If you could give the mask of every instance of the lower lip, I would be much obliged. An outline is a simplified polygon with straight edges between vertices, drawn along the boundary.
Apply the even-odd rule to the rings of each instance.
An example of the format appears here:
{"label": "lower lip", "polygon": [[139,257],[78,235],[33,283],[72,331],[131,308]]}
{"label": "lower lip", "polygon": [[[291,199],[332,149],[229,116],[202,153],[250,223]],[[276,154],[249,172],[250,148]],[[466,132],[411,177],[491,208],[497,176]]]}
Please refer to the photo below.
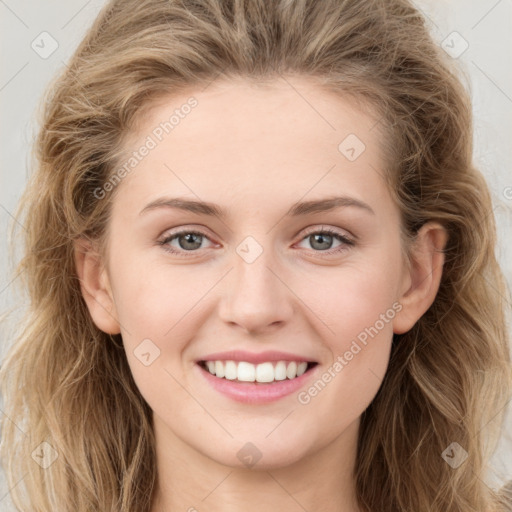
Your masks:
{"label": "lower lip", "polygon": [[229,380],[215,376],[198,364],[196,365],[200,372],[206,380],[214,389],[228,397],[238,402],[254,404],[272,402],[289,395],[299,390],[305,383],[316,371],[319,366],[318,364],[313,367],[300,376],[293,379],[287,379],[270,383],[247,382],[247,383]]}

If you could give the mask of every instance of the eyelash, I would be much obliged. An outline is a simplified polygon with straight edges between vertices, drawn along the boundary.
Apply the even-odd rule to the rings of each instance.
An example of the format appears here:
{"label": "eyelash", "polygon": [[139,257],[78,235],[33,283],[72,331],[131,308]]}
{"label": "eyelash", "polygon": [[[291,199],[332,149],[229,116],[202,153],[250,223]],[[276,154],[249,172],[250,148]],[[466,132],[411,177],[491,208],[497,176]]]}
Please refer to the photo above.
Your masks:
{"label": "eyelash", "polygon": [[[340,253],[355,245],[354,241],[338,232],[330,228],[323,228],[319,230],[311,230],[306,233],[300,241],[302,241],[314,234],[326,234],[338,239],[343,244],[336,248],[323,251],[313,250],[316,253],[321,257],[327,256],[328,257],[334,254]],[[188,253],[198,252],[198,250],[193,250],[189,251],[181,250],[177,251],[167,244],[181,235],[190,234],[202,236],[210,240],[206,234],[200,231],[190,230],[184,230],[179,232],[171,233],[163,239],[157,242],[165,251],[170,253],[179,257],[188,257]]]}

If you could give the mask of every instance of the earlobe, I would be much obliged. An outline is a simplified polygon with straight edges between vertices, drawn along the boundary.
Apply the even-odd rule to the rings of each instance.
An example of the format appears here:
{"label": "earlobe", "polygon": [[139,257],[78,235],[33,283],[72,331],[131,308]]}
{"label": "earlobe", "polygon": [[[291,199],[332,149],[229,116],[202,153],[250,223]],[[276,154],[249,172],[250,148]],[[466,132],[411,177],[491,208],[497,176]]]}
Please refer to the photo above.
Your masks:
{"label": "earlobe", "polygon": [[441,280],[445,258],[444,251],[448,238],[448,233],[440,223],[430,222],[421,227],[417,234],[416,239],[411,251],[411,257],[410,268],[404,281],[405,285],[402,295],[399,300],[402,308],[398,315],[393,319],[393,333],[402,334],[410,330],[433,303],[437,294]]}
{"label": "earlobe", "polygon": [[117,319],[117,314],[108,276],[103,264],[99,253],[96,249],[91,241],[81,238],[75,242],[75,263],[82,294],[95,325],[104,332],[110,334],[116,334],[120,333],[120,325]]}

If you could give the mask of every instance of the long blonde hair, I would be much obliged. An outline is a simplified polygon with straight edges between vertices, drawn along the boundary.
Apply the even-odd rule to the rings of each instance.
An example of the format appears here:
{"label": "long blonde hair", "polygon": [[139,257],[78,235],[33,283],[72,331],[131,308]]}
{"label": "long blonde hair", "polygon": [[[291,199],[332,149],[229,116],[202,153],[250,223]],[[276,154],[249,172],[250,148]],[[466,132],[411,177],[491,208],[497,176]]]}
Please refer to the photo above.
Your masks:
{"label": "long blonde hair", "polygon": [[[119,335],[109,337],[94,325],[81,294],[73,258],[73,242],[80,237],[103,238],[113,197],[96,200],[93,193],[115,173],[126,135],[153,100],[184,88],[204,86],[221,75],[257,80],[293,74],[314,77],[333,92],[362,99],[377,111],[389,137],[388,183],[402,214],[402,229],[409,241],[425,221],[440,221],[449,231],[444,272],[435,303],[408,333],[394,336],[389,367],[379,392],[362,417],[356,467],[357,495],[362,508],[382,512],[476,512],[505,510],[504,499],[484,483],[486,467],[500,433],[504,407],[512,391],[512,374],[504,310],[507,293],[495,255],[495,224],[490,196],[483,177],[472,163],[472,123],[470,98],[451,63],[431,38],[423,18],[408,0],[112,0],[104,7],[69,62],[47,89],[34,153],[37,164],[21,202],[18,216],[24,226],[24,255],[18,267],[29,295],[28,313],[0,369],[4,410],[0,451],[14,503],[21,510],[35,512],[148,511],[157,475],[151,411],[134,383]],[[455,442],[469,454],[460,468],[451,467],[441,456]]]}

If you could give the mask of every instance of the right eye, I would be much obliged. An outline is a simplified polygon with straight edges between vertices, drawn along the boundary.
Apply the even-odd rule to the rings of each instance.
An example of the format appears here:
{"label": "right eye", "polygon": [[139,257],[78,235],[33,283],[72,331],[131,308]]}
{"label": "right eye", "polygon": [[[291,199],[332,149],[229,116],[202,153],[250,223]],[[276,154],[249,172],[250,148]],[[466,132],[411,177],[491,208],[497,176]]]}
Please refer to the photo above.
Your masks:
{"label": "right eye", "polygon": [[[206,234],[199,231],[191,230],[184,230],[168,234],[157,243],[163,247],[165,251],[181,256],[186,256],[185,252],[199,252],[196,250],[201,248],[202,243],[205,238],[209,240]],[[172,245],[175,240],[176,244]]]}

